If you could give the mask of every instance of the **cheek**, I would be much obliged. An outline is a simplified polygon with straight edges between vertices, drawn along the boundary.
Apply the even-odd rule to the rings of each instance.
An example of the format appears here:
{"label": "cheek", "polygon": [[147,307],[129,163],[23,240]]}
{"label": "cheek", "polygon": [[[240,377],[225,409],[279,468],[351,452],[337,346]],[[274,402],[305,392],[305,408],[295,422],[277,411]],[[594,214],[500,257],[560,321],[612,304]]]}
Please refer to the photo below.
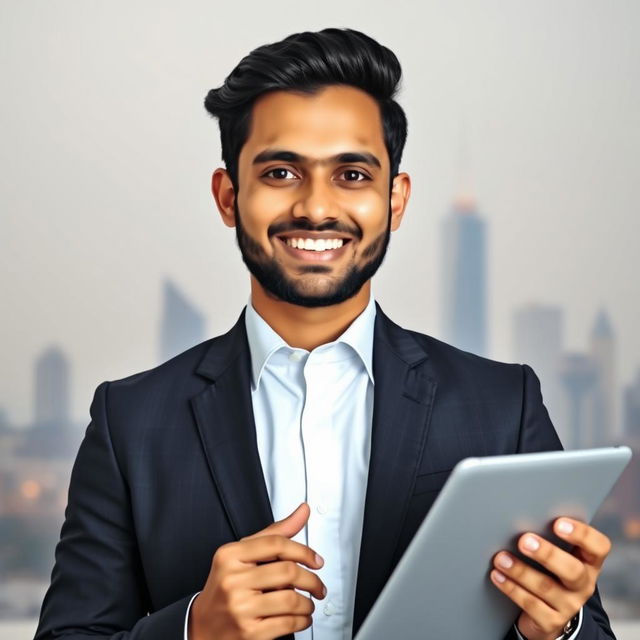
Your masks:
{"label": "cheek", "polygon": [[354,210],[354,213],[358,218],[370,223],[374,221],[382,219],[386,220],[386,210],[383,204],[378,200],[374,201],[368,202],[360,202]]}
{"label": "cheek", "polygon": [[351,212],[353,218],[360,227],[365,235],[377,235],[386,229],[388,217],[389,203],[377,193],[366,194],[368,195],[360,194],[360,198],[353,198],[347,210]]}
{"label": "cheek", "polygon": [[262,237],[267,238],[267,229],[272,222],[282,216],[287,210],[286,203],[281,194],[275,192],[275,190],[266,190],[254,189],[243,194],[242,189],[238,198],[238,206],[242,216],[243,225],[252,236],[257,237]]}

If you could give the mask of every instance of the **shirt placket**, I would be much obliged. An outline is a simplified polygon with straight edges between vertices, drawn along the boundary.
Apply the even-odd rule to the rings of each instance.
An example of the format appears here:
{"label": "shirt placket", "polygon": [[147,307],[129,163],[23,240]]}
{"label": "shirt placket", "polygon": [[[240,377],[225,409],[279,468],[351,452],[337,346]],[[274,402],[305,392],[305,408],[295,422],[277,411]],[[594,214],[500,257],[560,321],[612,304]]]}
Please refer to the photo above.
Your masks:
{"label": "shirt placket", "polygon": [[340,518],[342,499],[342,474],[339,466],[340,456],[340,441],[335,436],[332,426],[332,407],[329,380],[329,365],[318,358],[325,354],[312,353],[305,365],[306,396],[301,421],[302,436],[304,445],[307,483],[307,497],[311,510],[307,528],[308,545],[323,556],[325,564],[317,573],[327,588],[327,595],[324,600],[317,601],[313,617],[312,640],[328,640],[337,638],[343,623],[343,615],[342,548],[339,535]]}

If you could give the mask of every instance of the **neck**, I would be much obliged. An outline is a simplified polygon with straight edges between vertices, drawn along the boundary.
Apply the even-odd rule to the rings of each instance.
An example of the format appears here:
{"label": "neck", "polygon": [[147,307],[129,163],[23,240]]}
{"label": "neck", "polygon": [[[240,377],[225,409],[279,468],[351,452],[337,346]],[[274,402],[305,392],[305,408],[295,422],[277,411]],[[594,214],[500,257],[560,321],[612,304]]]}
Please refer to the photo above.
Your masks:
{"label": "neck", "polygon": [[370,280],[366,282],[357,294],[344,302],[334,305],[310,308],[292,304],[270,297],[252,275],[251,278],[251,301],[255,310],[288,345],[310,351],[320,345],[328,343],[338,338],[365,309],[370,299]]}

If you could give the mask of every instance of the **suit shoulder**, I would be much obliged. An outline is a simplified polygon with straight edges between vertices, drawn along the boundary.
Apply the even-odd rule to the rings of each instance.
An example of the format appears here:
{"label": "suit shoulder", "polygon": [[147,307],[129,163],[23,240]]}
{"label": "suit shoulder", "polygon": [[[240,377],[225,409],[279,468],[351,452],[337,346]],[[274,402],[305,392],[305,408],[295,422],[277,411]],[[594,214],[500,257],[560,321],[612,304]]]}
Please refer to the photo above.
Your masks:
{"label": "suit shoulder", "polygon": [[96,391],[91,408],[92,421],[103,417],[107,426],[116,456],[124,469],[128,469],[133,456],[148,447],[150,442],[160,439],[164,441],[178,433],[184,434],[184,426],[191,418],[191,399],[205,390],[212,382],[197,373],[198,367],[212,347],[222,336],[216,336],[194,346],[155,367],[121,378],[102,383]]}
{"label": "suit shoulder", "polygon": [[170,385],[177,380],[193,373],[204,355],[217,338],[211,338],[186,350],[164,362],[152,368],[138,372],[122,378],[109,381],[110,390],[144,389],[144,388]]}
{"label": "suit shoulder", "polygon": [[417,341],[428,355],[432,366],[441,376],[446,378],[451,377],[458,381],[462,380],[482,386],[499,384],[508,382],[512,385],[521,386],[523,382],[524,370],[522,364],[504,362],[475,354],[461,349],[434,337],[417,331],[406,329],[412,338]]}
{"label": "suit shoulder", "polygon": [[142,415],[148,416],[151,414],[168,416],[187,404],[189,399],[204,389],[210,382],[196,372],[199,366],[215,344],[223,341],[233,330],[204,341],[152,368],[118,379],[103,383],[106,387],[105,395],[108,399],[109,415],[114,424],[121,421],[129,423]]}

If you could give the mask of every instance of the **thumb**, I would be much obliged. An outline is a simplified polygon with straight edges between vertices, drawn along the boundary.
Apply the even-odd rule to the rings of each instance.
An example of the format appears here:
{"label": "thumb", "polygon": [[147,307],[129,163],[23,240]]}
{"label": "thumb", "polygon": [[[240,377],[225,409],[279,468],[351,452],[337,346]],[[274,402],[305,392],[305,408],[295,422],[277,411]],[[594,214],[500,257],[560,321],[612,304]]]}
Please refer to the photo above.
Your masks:
{"label": "thumb", "polygon": [[304,501],[287,517],[271,524],[265,528],[247,538],[258,537],[268,535],[280,535],[291,538],[297,534],[306,524],[310,515],[310,506]]}

